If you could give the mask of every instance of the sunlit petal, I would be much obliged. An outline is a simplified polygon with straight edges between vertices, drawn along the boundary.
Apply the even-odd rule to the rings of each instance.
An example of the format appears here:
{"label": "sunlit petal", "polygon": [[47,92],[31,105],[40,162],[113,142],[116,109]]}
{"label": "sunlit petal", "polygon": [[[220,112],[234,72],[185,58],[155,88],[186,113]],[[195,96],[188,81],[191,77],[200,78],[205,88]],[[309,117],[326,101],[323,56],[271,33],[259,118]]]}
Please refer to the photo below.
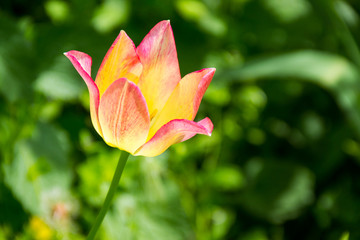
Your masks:
{"label": "sunlit petal", "polygon": [[145,100],[138,87],[132,82],[124,78],[122,78],[113,82],[106,90],[101,98],[99,108],[99,121],[102,128],[104,140],[110,145],[129,152],[132,153],[142,145],[145,143],[148,133],[150,124],[149,115]]}
{"label": "sunlit petal", "polygon": [[202,98],[212,79],[215,72],[215,68],[210,68],[204,69],[188,74],[178,84],[165,105],[161,112],[153,119],[151,123],[150,132],[148,138],[149,139],[156,133],[159,128],[171,120],[176,119],[182,119],[193,120],[195,117],[199,107]]}
{"label": "sunlit petal", "polygon": [[136,53],[135,46],[132,41],[124,31],[121,31],[120,33],[108,51],[100,67],[96,77],[95,81],[99,89],[100,97],[110,85],[116,80],[120,78],[126,78],[131,81],[137,84],[140,75],[142,70],[142,66]]}
{"label": "sunlit petal", "polygon": [[150,116],[152,118],[158,113],[160,112],[169,97],[181,78],[179,68],[175,43],[172,29],[169,21],[162,21],[153,28],[143,40],[137,49],[137,53],[143,66],[143,70],[138,84],[145,98],[148,105]]}
{"label": "sunlit petal", "polygon": [[213,128],[213,124],[209,118],[206,118],[198,122],[194,122],[189,120],[179,119],[173,120],[161,127],[151,139],[135,152],[135,155],[140,155],[147,156],[151,157],[156,156],[164,152],[167,148],[176,143],[184,141],[192,137],[197,134],[202,134],[210,136],[212,132]]}

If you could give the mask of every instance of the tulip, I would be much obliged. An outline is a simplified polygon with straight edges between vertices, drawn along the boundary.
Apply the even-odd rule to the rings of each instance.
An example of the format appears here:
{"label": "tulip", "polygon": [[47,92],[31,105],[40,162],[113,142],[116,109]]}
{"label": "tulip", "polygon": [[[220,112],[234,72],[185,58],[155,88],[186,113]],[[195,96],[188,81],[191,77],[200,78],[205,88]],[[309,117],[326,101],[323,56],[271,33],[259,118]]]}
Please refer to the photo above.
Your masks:
{"label": "tulip", "polygon": [[215,68],[208,68],[193,72],[181,78],[173,33],[169,21],[161,21],[148,33],[137,48],[125,32],[121,31],[104,58],[94,81],[91,76],[91,70],[92,60],[90,56],[84,53],[74,50],[64,53],[84,80],[89,90],[91,119],[95,129],[108,145],[119,148],[132,154],[153,157],[162,153],[173,144],[187,140],[197,134],[211,135],[213,128],[211,120],[207,118],[197,122],[193,121],[197,113],[201,100],[215,73]]}

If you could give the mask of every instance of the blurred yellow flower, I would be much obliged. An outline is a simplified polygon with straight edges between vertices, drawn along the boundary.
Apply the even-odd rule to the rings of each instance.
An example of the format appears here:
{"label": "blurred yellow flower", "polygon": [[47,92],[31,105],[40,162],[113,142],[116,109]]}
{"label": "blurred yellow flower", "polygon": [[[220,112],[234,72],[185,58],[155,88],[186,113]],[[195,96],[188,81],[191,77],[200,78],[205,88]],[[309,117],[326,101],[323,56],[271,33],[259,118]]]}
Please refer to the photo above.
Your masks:
{"label": "blurred yellow flower", "polygon": [[52,240],[54,235],[52,230],[43,220],[36,216],[33,216],[30,220],[29,226],[35,240]]}

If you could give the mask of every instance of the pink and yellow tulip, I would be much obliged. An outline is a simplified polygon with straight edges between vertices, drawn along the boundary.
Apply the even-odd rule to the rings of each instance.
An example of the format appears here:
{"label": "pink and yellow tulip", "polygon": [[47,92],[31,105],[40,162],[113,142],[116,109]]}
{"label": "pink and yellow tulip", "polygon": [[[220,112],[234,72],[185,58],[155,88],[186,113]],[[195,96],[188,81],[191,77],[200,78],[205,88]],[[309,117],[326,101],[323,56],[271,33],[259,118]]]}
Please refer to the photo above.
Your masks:
{"label": "pink and yellow tulip", "polygon": [[173,144],[187,140],[197,134],[211,135],[213,125],[210,119],[206,118],[198,122],[193,121],[196,115],[202,98],[215,72],[214,68],[203,69],[189,74],[181,78],[173,33],[169,21],[161,21],[148,33],[137,48],[124,31],[120,33],[108,51],[93,82],[91,75],[92,58],[88,55],[78,51],[70,51],[65,53],[85,82],[89,90],[91,119],[94,127],[108,145],[124,150],[134,155],[156,156],[162,153]]}

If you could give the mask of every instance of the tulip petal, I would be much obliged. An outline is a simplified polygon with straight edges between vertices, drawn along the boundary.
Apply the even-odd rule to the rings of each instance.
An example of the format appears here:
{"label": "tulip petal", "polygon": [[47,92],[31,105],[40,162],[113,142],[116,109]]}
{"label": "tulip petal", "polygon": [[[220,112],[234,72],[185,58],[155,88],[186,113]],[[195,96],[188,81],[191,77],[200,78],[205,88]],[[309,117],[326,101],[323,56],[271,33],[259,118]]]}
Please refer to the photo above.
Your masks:
{"label": "tulip petal", "polygon": [[177,56],[176,48],[172,29],[169,21],[161,21],[147,34],[137,49],[137,53],[143,66],[143,70],[138,85],[145,98],[149,108],[150,118],[153,118],[156,114],[160,112],[169,97],[181,78]]}
{"label": "tulip petal", "polygon": [[149,114],[145,99],[137,86],[132,82],[124,78],[122,78],[113,82],[106,90],[101,98],[99,108],[99,121],[102,128],[104,141],[109,145],[132,153],[142,145],[145,143],[148,134],[150,122],[149,118]]}
{"label": "tulip petal", "polygon": [[211,81],[215,72],[215,68],[210,68],[206,69],[203,69],[189,74],[184,77],[178,84],[169,98],[161,112],[152,120],[149,134],[147,139],[149,139],[165,124],[174,119],[186,119],[192,121],[195,117],[199,107],[201,101],[203,96]]}
{"label": "tulip petal", "polygon": [[65,53],[64,54],[71,62],[77,71],[81,76],[85,82],[87,86],[89,91],[90,103],[90,113],[92,122],[95,129],[101,136],[102,133],[98,118],[99,96],[99,92],[98,88],[95,83],[91,77],[91,70],[92,60],[90,56],[84,53],[77,51],[73,50]]}
{"label": "tulip petal", "polygon": [[198,122],[194,122],[189,120],[183,119],[176,119],[171,121],[160,128],[152,138],[135,152],[135,155],[140,155],[152,157],[159,155],[164,152],[167,148],[176,143],[184,141],[192,137],[197,134],[202,134],[210,136],[213,129],[213,124],[209,118],[206,118]]}
{"label": "tulip petal", "polygon": [[131,81],[137,84],[140,75],[142,70],[142,66],[136,53],[135,45],[125,32],[121,31],[104,58],[97,74],[95,81],[99,89],[100,97],[110,85],[116,80],[120,78],[126,78]]}

